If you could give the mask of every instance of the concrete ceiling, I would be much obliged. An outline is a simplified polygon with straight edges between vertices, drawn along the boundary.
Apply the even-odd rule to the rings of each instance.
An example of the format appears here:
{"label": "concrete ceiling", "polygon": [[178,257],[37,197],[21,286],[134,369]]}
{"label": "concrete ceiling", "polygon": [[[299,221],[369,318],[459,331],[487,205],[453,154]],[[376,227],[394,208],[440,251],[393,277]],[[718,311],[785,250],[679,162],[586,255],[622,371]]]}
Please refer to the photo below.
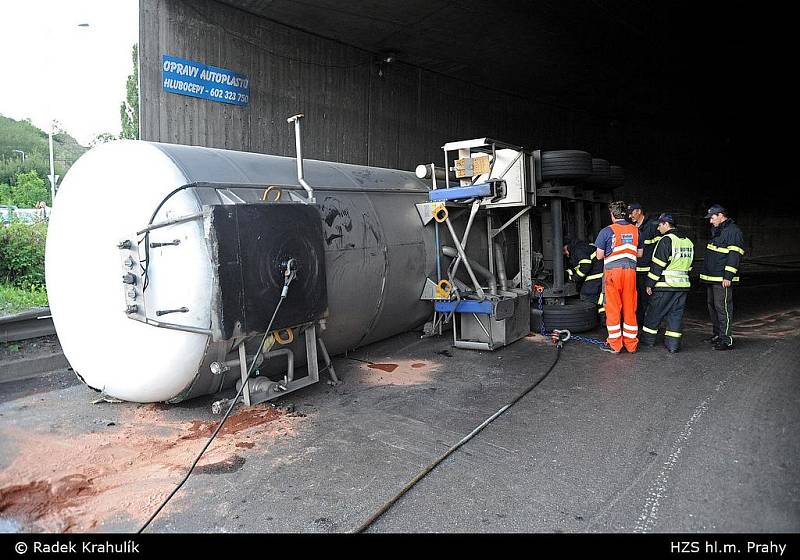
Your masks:
{"label": "concrete ceiling", "polygon": [[765,52],[762,27],[763,11],[753,14],[752,5],[739,2],[706,3],[677,0],[648,1],[640,0],[352,0],[222,0],[227,4],[269,20],[376,53],[394,53],[399,61],[472,82],[481,83],[536,101],[583,110],[609,120],[626,120],[680,128],[700,126],[730,135],[741,129],[744,110],[765,70],[761,53]]}

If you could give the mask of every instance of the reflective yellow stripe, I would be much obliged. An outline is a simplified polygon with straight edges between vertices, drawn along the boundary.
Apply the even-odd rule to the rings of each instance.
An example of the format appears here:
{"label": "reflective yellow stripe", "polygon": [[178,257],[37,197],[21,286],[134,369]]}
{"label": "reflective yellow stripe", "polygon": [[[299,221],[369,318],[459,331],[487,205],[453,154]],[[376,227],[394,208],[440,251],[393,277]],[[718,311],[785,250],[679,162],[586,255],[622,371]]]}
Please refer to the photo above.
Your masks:
{"label": "reflective yellow stripe", "polygon": [[652,262],[653,262],[663,267],[667,267],[667,263],[656,258],[657,257],[652,257]]}
{"label": "reflective yellow stripe", "polygon": [[586,281],[588,281],[602,278],[603,277],[603,273],[600,273],[592,275],[586,277]]}
{"label": "reflective yellow stripe", "polygon": [[567,269],[567,271],[566,271],[571,281],[573,275],[573,271],[571,269]]}
{"label": "reflective yellow stripe", "polygon": [[650,334],[657,334],[657,329],[651,329],[645,326],[642,327],[644,331]]}
{"label": "reflective yellow stripe", "polygon": [[[702,274],[700,274],[700,279],[702,280],[714,282],[720,282],[724,279],[723,278],[718,276],[709,276]],[[741,278],[737,276],[732,279],[733,282],[738,282]]]}
{"label": "reflective yellow stripe", "polygon": [[738,273],[738,269],[734,267],[729,266],[725,266],[725,270],[734,274]]}
{"label": "reflective yellow stripe", "polygon": [[709,243],[706,248],[716,252],[724,253],[726,254],[730,252],[730,250],[731,249],[718,247]]}
{"label": "reflective yellow stripe", "polygon": [[661,236],[657,236],[652,239],[648,239],[644,240],[645,245],[646,244],[651,244],[656,243],[663,237]]}
{"label": "reflective yellow stripe", "polygon": [[590,259],[595,259],[596,257],[596,251],[594,252],[590,255]]}
{"label": "reflective yellow stripe", "polygon": [[636,272],[649,272],[650,268],[649,266],[647,267],[638,267],[636,268]]}
{"label": "reflective yellow stripe", "polygon": [[589,259],[582,259],[578,262],[581,263],[586,263],[590,264],[591,262],[591,260]]}
{"label": "reflective yellow stripe", "polygon": [[585,277],[585,274],[580,271],[580,270],[576,268],[575,273],[579,276],[581,277]]}
{"label": "reflective yellow stripe", "polygon": [[605,312],[605,308],[604,307],[600,307],[598,311],[599,313],[603,313]]}
{"label": "reflective yellow stripe", "polygon": [[730,251],[731,250],[738,252],[742,255],[746,254],[745,253],[743,249],[739,247],[734,245],[731,245],[726,248]]}
{"label": "reflective yellow stripe", "polygon": [[679,338],[683,335],[680,333],[676,332],[667,330],[666,332],[665,330],[665,336],[673,337],[675,338]]}
{"label": "reflective yellow stripe", "polygon": [[658,281],[660,277],[659,276],[652,273],[653,272],[648,272],[648,277],[653,280],[656,281]]}

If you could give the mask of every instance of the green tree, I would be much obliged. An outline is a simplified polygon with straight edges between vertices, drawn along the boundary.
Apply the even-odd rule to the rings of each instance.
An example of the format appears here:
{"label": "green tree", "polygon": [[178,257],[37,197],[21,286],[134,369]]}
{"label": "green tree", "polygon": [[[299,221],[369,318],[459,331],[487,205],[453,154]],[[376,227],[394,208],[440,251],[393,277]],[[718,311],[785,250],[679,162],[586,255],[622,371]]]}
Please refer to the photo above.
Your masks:
{"label": "green tree", "polygon": [[121,131],[120,138],[127,139],[139,139],[139,96],[138,85],[139,73],[138,44],[134,44],[132,50],[133,72],[128,77],[126,84],[126,99],[122,102],[120,107],[121,123]]}
{"label": "green tree", "polygon": [[[48,137],[47,133],[32,125],[29,120],[23,120],[17,121],[0,115],[0,184],[15,185],[18,173],[36,170],[39,177],[46,177],[49,173],[49,156]],[[63,177],[71,165],[87,150],[67,133],[63,131],[57,131],[54,136],[55,172]],[[20,150],[25,152],[25,158],[23,162],[21,155],[14,150]]]}
{"label": "green tree", "polygon": [[22,208],[34,208],[39,201],[45,201],[48,205],[52,205],[50,190],[47,185],[45,179],[41,178],[35,169],[27,172],[19,172],[17,173],[13,184],[0,184],[0,204],[7,205],[13,205]]}

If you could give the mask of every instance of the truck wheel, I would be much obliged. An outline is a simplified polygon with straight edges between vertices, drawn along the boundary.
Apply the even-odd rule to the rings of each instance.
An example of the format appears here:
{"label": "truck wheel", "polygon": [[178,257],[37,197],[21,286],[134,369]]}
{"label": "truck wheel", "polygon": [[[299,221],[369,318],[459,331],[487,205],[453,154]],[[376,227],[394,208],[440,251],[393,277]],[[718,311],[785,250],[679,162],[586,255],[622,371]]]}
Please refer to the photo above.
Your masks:
{"label": "truck wheel", "polygon": [[592,158],[592,174],[587,178],[586,182],[592,184],[598,184],[605,185],[609,182],[610,176],[610,165],[607,160],[596,158]]}
{"label": "truck wheel", "polygon": [[624,185],[625,177],[625,171],[622,167],[614,165],[610,165],[610,175],[608,185],[613,188],[617,188]]}
{"label": "truck wheel", "polygon": [[592,160],[591,156],[588,152],[577,150],[555,150],[541,152],[541,176],[543,180],[570,179],[584,179],[588,177],[592,174]]}
{"label": "truck wheel", "polygon": [[555,329],[562,330],[567,329],[574,333],[586,332],[595,328],[598,324],[597,306],[577,299],[567,299],[564,305],[547,305],[543,306],[543,315],[545,330],[550,331]]}

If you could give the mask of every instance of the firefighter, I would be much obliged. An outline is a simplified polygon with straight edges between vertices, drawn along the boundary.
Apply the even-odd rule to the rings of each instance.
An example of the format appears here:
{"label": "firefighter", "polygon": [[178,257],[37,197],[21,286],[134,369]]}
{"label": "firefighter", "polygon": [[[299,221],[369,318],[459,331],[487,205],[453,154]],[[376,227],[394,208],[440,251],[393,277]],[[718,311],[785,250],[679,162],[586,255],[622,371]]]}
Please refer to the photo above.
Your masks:
{"label": "firefighter", "polygon": [[636,272],[637,258],[644,254],[638,228],[627,220],[627,205],[622,201],[616,201],[608,204],[612,223],[600,231],[595,242],[597,257],[604,262],[603,290],[608,336],[604,350],[618,354],[624,346],[629,353],[636,352],[638,344],[638,325],[636,317],[637,296],[636,287]]}
{"label": "firefighter", "polygon": [[732,286],[739,283],[738,272],[741,258],[744,254],[742,232],[728,215],[728,211],[722,206],[716,204],[710,207],[706,216],[713,226],[712,237],[707,245],[704,260],[703,271],[700,276],[701,281],[707,284],[707,302],[713,330],[712,336],[704,340],[712,343],[715,350],[731,350],[734,342],[731,333],[733,314],[733,301]]}
{"label": "firefighter", "polygon": [[601,260],[597,259],[595,246],[584,241],[566,239],[563,248],[563,254],[569,258],[569,266],[567,273],[570,281],[574,281],[579,289],[581,300],[597,304],[602,288],[603,264]]}
{"label": "firefighter", "polygon": [[643,245],[643,256],[638,260],[636,269],[637,275],[637,320],[639,324],[643,323],[644,318],[649,299],[646,289],[647,274],[650,270],[650,264],[655,245],[660,239],[657,220],[646,215],[640,203],[635,202],[628,204],[629,221],[637,226]]}
{"label": "firefighter", "polygon": [[650,297],[642,328],[641,343],[649,348],[654,346],[657,332],[662,321],[666,321],[664,344],[670,353],[678,353],[681,344],[683,315],[690,286],[689,272],[694,258],[694,246],[692,241],[682,232],[677,229],[672,214],[662,213],[657,220],[660,239],[655,245],[650,270],[647,275],[646,292]]}

